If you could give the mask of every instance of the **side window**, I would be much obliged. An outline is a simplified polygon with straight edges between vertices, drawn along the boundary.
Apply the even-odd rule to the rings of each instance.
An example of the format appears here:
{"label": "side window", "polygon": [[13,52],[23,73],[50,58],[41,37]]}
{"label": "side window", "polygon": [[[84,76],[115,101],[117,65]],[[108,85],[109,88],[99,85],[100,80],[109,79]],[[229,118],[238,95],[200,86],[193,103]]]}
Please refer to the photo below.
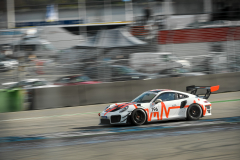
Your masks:
{"label": "side window", "polygon": [[17,86],[18,87],[22,87],[26,85],[29,85],[24,81],[20,81]]}
{"label": "side window", "polygon": [[75,81],[76,82],[83,82],[90,81],[90,79],[88,77],[84,76],[80,76],[76,78]]}
{"label": "side window", "polygon": [[166,69],[166,74],[172,74],[173,70],[174,69],[168,69],[167,71]]}
{"label": "side window", "polygon": [[112,69],[113,75],[118,76],[122,75],[123,74],[121,69],[118,67],[113,67]]}
{"label": "side window", "polygon": [[82,82],[81,78],[77,77],[74,77],[70,79],[69,82],[71,83]]}
{"label": "side window", "polygon": [[66,83],[70,81],[70,78],[66,78],[68,77],[64,78],[61,78],[58,82],[62,83]]}
{"label": "side window", "polygon": [[36,51],[37,46],[35,45],[20,45],[20,50],[25,51]]}
{"label": "side window", "polygon": [[175,93],[173,92],[165,92],[167,93],[163,93],[157,97],[157,99],[161,99],[163,101],[168,101],[175,100]]}
{"label": "side window", "polygon": [[173,70],[171,69],[168,69],[161,71],[160,74],[172,74]]}
{"label": "side window", "polygon": [[164,62],[169,62],[169,58],[168,55],[162,55],[161,58],[162,58]]}
{"label": "side window", "polygon": [[42,86],[47,84],[43,81],[37,81],[35,82],[34,82],[33,86]]}
{"label": "side window", "polygon": [[178,92],[177,97],[179,99],[189,98],[188,97],[188,96],[183,94],[179,94]]}

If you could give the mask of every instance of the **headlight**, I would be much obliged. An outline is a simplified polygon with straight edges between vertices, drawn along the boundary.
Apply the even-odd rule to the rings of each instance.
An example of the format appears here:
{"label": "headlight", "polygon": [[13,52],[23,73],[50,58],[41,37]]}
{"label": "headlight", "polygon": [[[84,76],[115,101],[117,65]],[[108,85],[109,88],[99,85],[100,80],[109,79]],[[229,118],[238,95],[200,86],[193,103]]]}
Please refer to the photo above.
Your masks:
{"label": "headlight", "polygon": [[128,106],[125,107],[121,110],[118,112],[121,113],[125,111],[130,107]]}
{"label": "headlight", "polygon": [[110,106],[111,105],[107,106],[104,110],[105,110],[110,107]]}

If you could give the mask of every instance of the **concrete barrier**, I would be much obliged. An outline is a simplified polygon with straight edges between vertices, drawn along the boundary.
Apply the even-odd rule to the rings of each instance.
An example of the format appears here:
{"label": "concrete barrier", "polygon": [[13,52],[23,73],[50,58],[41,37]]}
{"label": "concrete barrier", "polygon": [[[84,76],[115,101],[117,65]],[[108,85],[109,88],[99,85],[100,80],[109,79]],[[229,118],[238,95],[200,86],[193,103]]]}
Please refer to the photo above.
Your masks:
{"label": "concrete barrier", "polygon": [[148,90],[155,89],[171,89],[186,92],[186,86],[193,85],[205,86],[209,86],[220,85],[220,89],[216,93],[226,92],[231,91],[240,91],[240,72],[235,73],[217,74],[190,77],[168,78],[164,78],[149,80],[144,80],[130,81],[110,83],[94,84],[90,85],[68,86],[63,87],[43,88],[34,90],[34,94],[32,109],[41,109],[62,107],[71,106],[88,105],[93,104],[110,103],[119,102],[130,101],[137,96],[143,92]]}
{"label": "concrete barrier", "polygon": [[90,104],[104,103],[117,102],[122,101],[126,101],[128,96],[126,93],[127,93],[126,88],[127,90],[126,86],[127,86],[129,82],[117,82],[113,83],[107,83],[91,85],[85,85],[86,91],[85,89],[86,100],[87,104],[92,103]]}
{"label": "concrete barrier", "polygon": [[79,100],[80,102],[79,93],[79,87],[77,86],[65,86],[63,87],[58,87],[44,88],[34,89],[34,91],[32,103],[33,103],[31,108],[34,109],[41,109],[54,108],[63,107],[76,106],[80,105]]}

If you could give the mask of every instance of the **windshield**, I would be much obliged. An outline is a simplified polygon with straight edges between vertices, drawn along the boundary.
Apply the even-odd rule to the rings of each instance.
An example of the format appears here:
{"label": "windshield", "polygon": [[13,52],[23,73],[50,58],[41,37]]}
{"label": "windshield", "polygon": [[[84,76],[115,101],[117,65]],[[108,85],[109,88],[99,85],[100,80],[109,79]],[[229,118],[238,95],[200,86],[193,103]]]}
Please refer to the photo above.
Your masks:
{"label": "windshield", "polygon": [[147,103],[151,102],[151,100],[158,94],[154,92],[145,92],[133,100],[132,101],[132,102],[141,103]]}
{"label": "windshield", "polygon": [[91,79],[89,77],[85,76],[74,76],[72,77],[67,77],[61,78],[55,81],[55,82],[66,83],[71,83],[80,82],[84,82],[91,81]]}
{"label": "windshield", "polygon": [[130,68],[126,67],[116,67],[115,70],[121,72],[122,74],[131,73],[136,73],[136,71]]}
{"label": "windshield", "polygon": [[181,73],[189,73],[190,71],[190,70],[183,68],[180,68],[176,69],[176,72]]}
{"label": "windshield", "polygon": [[88,77],[86,76],[78,76],[80,77],[76,77],[73,81],[74,82],[85,82],[90,81],[92,80]]}
{"label": "windshield", "polygon": [[49,43],[46,43],[42,44],[42,45],[44,49],[44,50],[51,51],[55,50],[55,48]]}
{"label": "windshield", "polygon": [[12,85],[12,86],[9,87],[9,89],[14,88],[21,88],[27,86],[39,86],[46,85],[46,82],[40,81],[29,81],[31,82],[25,81],[21,81],[17,83]]}
{"label": "windshield", "polygon": [[176,61],[180,59],[176,56],[171,54],[167,55],[161,55],[160,57],[165,61]]}

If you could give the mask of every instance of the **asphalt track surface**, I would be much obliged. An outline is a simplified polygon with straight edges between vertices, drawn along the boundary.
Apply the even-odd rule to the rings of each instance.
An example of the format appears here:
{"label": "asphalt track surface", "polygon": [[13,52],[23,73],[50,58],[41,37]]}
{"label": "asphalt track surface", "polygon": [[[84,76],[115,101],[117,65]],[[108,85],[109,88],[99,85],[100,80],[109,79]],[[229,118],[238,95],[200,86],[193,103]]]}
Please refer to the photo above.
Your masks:
{"label": "asphalt track surface", "polygon": [[140,126],[98,126],[99,120],[97,114],[105,108],[107,104],[52,109],[9,113],[0,113],[0,159],[34,160],[47,159],[120,159],[193,159],[205,159],[209,160],[216,159],[240,159],[240,92],[228,92],[230,93],[214,94],[208,99],[212,104],[212,116],[205,117],[198,121],[187,121],[183,120],[167,121],[152,123]]}

